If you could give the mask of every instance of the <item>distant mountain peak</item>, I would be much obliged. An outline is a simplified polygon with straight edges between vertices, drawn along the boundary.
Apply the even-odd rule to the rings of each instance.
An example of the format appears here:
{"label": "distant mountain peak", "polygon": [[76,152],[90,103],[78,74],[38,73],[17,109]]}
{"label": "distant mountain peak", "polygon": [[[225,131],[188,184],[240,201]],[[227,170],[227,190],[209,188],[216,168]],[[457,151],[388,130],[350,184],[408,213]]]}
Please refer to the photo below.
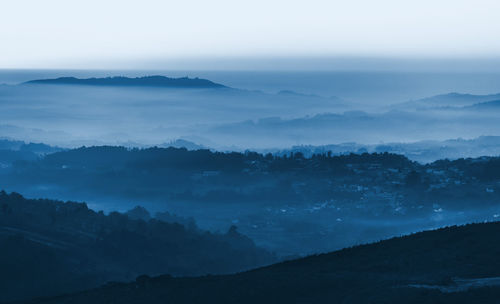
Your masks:
{"label": "distant mountain peak", "polygon": [[77,85],[100,86],[140,87],[153,87],[176,88],[228,88],[225,86],[206,79],[185,77],[177,78],[173,78],[157,75],[149,76],[131,78],[122,76],[99,78],[90,78],[82,79],[74,77],[61,77],[53,79],[42,79],[25,82],[22,84],[30,84],[43,85],[47,84],[52,85]]}

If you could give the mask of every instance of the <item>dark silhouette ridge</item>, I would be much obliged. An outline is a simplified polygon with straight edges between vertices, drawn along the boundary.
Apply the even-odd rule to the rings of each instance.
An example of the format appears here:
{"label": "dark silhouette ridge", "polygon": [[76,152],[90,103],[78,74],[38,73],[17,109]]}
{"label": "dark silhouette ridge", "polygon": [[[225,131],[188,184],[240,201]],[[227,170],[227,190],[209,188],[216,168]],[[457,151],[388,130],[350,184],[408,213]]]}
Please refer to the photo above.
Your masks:
{"label": "dark silhouette ridge", "polygon": [[[142,274],[157,275],[165,273],[186,276],[223,273],[232,273],[276,262],[275,256],[255,246],[252,240],[241,234],[233,228],[226,233],[212,233],[199,230],[193,222],[187,226],[156,219],[147,219],[147,213],[137,208],[126,214],[112,212],[108,215],[88,209],[85,203],[65,202],[42,199],[37,200],[27,199],[16,193],[9,194],[0,190],[0,302],[28,299],[39,296],[53,296],[59,294],[97,287],[109,281],[128,281]],[[171,215],[169,219],[177,219]]]}
{"label": "dark silhouette ridge", "polygon": [[171,78],[163,76],[149,76],[132,78],[117,76],[118,77],[96,78],[81,79],[73,77],[62,77],[54,79],[46,79],[34,80],[23,83],[24,84],[37,84],[41,85],[45,84],[60,85],[77,85],[100,86],[140,87],[186,88],[228,88],[225,86],[205,79],[184,77],[180,78]]}
{"label": "dark silhouette ridge", "polygon": [[[500,222],[448,227],[390,239],[375,243],[353,247],[334,252],[281,263],[239,274],[190,278],[173,278],[169,276],[149,277],[140,275],[135,282],[124,284],[111,284],[85,292],[48,299],[37,299],[28,303],[71,303],[75,304],[86,303],[150,303],[343,303],[498,303],[500,292],[497,279],[500,275],[500,241]],[[476,287],[467,288],[469,282],[475,283]]]}

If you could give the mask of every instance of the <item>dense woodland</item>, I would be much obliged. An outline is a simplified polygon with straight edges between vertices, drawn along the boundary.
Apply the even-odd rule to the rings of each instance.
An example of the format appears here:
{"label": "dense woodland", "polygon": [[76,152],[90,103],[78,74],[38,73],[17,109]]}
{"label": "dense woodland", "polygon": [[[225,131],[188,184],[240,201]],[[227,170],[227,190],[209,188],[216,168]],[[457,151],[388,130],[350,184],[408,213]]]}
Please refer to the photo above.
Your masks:
{"label": "dense woodland", "polygon": [[277,260],[273,255],[256,247],[250,239],[238,233],[236,227],[231,227],[227,233],[215,234],[200,230],[192,225],[186,227],[177,223],[169,223],[156,219],[143,220],[137,219],[137,209],[129,215],[113,212],[108,215],[88,209],[86,204],[81,203],[46,200],[29,200],[16,193],[9,194],[0,190],[0,284],[2,288],[0,295],[0,302],[11,300],[53,295],[95,287],[110,281],[129,281],[142,274],[157,275],[166,273],[185,276],[209,274],[231,273],[267,264]]}

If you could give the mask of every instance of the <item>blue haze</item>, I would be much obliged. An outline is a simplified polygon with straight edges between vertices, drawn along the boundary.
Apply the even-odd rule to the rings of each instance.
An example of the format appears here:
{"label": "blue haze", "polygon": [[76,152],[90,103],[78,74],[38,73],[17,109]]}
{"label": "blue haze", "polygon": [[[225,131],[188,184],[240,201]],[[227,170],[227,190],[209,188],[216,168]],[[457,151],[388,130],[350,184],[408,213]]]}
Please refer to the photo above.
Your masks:
{"label": "blue haze", "polygon": [[89,77],[125,76],[134,77],[148,75],[164,75],[172,77],[181,77],[185,76],[205,78],[231,87],[275,93],[282,90],[290,90],[302,93],[326,96],[336,96],[353,102],[389,104],[427,97],[434,95],[455,92],[474,94],[491,94],[500,92],[500,73],[488,72],[458,72],[454,73],[438,72],[404,72],[400,71],[390,72],[362,71],[202,71],[136,70],[131,71],[121,70],[0,70],[0,84],[15,84],[29,80],[69,76],[73,76],[82,78]]}

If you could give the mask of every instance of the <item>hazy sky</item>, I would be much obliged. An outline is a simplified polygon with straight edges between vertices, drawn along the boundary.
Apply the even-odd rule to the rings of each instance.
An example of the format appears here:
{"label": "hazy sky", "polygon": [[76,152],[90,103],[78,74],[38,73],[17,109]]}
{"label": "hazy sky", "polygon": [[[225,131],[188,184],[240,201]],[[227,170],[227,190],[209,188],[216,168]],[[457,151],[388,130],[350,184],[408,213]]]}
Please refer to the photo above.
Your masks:
{"label": "hazy sky", "polygon": [[4,0],[0,5],[0,68],[55,68],[138,67],[159,64],[164,68],[174,63],[230,59],[236,61],[240,58],[294,58],[357,57],[478,58],[496,57],[500,52],[500,17],[500,0],[421,0],[417,1],[393,0],[331,0],[327,1],[263,0],[242,1],[232,0],[178,0],[174,1],[144,0]]}

